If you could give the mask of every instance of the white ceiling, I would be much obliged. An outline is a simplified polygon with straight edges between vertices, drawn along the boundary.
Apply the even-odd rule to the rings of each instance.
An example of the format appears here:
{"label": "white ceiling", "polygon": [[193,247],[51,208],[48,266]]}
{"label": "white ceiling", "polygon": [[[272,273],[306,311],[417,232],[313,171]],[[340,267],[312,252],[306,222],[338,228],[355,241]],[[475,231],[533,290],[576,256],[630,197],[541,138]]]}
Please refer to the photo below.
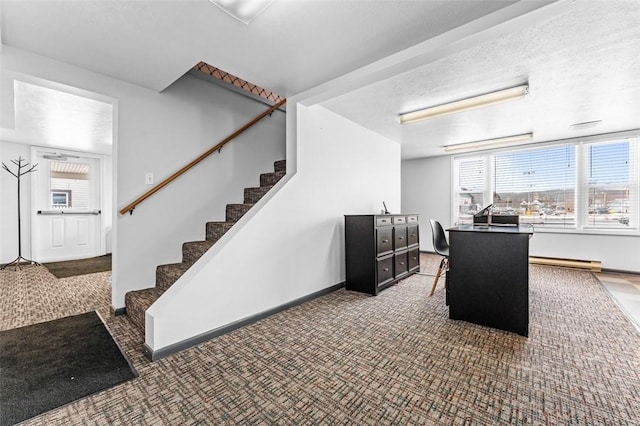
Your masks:
{"label": "white ceiling", "polygon": [[[1,42],[159,91],[171,84],[201,60],[287,97],[296,96],[308,103],[318,103],[402,144],[403,159],[442,154],[441,145],[534,131],[535,142],[581,135],[567,130],[571,123],[603,119],[602,126],[591,131],[597,133],[640,128],[640,53],[640,0],[565,0],[549,5],[550,1],[396,1],[277,0],[249,25],[239,23],[206,0],[55,1],[1,0]],[[405,126],[397,124],[398,113],[515,85],[528,80],[532,94],[525,100]]]}
{"label": "white ceiling", "polygon": [[288,97],[436,35],[513,3],[500,0],[486,1],[402,1],[276,0],[249,25],[238,22],[207,0],[128,0],[124,1],[22,0],[2,0],[2,39],[4,43],[156,90],[161,91],[199,62],[203,61],[253,83]]}
{"label": "white ceiling", "polygon": [[[405,159],[444,154],[442,146],[534,132],[533,142],[538,142],[635,129],[640,127],[640,1],[580,1],[550,6],[522,24],[504,34],[411,70],[325,102],[324,106],[383,135],[402,142],[402,154]],[[397,114],[527,83],[531,94],[523,100],[406,125],[399,125]],[[579,131],[569,129],[570,124],[602,120],[602,124],[596,128]]]}
{"label": "white ceiling", "polygon": [[2,137],[10,140],[15,143],[50,146],[78,151],[95,152],[107,154],[112,153],[113,105],[109,103],[22,81],[16,80],[14,84],[15,129],[3,129]]}

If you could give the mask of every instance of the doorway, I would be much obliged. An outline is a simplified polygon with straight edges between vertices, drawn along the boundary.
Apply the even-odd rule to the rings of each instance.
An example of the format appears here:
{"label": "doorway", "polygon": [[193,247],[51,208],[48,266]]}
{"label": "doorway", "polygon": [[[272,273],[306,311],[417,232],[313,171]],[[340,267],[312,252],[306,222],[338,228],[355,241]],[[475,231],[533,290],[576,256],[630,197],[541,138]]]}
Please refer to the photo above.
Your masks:
{"label": "doorway", "polygon": [[40,262],[52,262],[101,256],[106,253],[104,220],[102,214],[102,184],[104,164],[104,158],[100,155],[60,150],[43,147],[32,147],[31,160],[38,164],[39,172],[32,177],[32,221],[31,234],[33,258]]}

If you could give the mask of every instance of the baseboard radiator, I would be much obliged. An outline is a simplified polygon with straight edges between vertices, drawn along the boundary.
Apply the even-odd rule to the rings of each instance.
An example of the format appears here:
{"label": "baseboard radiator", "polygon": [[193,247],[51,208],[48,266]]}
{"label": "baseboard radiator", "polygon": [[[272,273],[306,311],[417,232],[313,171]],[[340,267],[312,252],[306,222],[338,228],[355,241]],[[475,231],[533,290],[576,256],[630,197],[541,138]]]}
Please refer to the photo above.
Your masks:
{"label": "baseboard radiator", "polygon": [[537,257],[529,256],[529,264],[535,264],[553,266],[557,266],[574,268],[585,269],[594,272],[601,272],[601,261],[589,260],[565,259],[559,258]]}

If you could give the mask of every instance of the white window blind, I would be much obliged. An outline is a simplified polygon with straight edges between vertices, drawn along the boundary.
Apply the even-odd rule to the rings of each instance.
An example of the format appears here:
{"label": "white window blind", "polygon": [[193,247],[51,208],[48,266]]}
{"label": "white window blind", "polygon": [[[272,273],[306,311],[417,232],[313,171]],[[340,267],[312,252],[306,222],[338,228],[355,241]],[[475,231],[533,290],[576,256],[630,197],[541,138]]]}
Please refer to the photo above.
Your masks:
{"label": "white window blind", "polygon": [[623,229],[632,226],[636,226],[633,221],[637,216],[636,203],[632,201],[637,198],[637,180],[638,170],[633,153],[632,144],[628,141],[612,141],[614,142],[594,143],[585,145],[586,163],[586,187],[582,194],[581,203],[586,206],[585,227]]}
{"label": "white window blind", "polygon": [[487,175],[485,158],[475,158],[463,159],[456,162],[455,173],[455,181],[456,189],[455,196],[457,208],[457,218],[456,222],[460,224],[471,224],[473,221],[473,215],[481,209],[485,203],[485,194]]}
{"label": "white window blind", "polygon": [[505,214],[518,214],[521,222],[541,225],[547,227],[575,227],[576,151],[575,145],[565,145],[541,149],[494,155],[493,199],[494,211]]}
{"label": "white window blind", "polygon": [[519,215],[521,223],[529,223],[540,229],[610,230],[618,232],[625,230],[638,231],[640,224],[640,148],[637,136],[610,137],[593,137],[587,140],[551,145],[535,149],[526,149],[504,152],[493,152],[472,157],[454,157],[454,224],[472,223],[474,213],[492,203],[494,214],[512,214]]}

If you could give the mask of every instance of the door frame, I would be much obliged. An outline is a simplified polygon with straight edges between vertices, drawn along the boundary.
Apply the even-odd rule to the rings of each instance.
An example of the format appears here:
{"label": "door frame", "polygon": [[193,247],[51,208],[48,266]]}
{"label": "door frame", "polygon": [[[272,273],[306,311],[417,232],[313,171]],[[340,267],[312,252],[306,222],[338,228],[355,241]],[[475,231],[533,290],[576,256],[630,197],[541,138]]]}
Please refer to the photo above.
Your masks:
{"label": "door frame", "polygon": [[[107,232],[107,217],[111,216],[113,194],[106,182],[111,182],[112,176],[112,170],[106,170],[112,164],[107,160],[107,155],[89,152],[75,151],[49,146],[31,146],[30,150],[31,164],[37,163],[37,156],[38,152],[48,152],[55,151],[56,153],[73,155],[97,160],[97,166],[100,179],[100,195],[99,195],[101,214],[98,216],[99,220],[98,245],[98,255],[105,255],[107,252],[106,236]],[[33,259],[33,252],[36,246],[36,236],[34,230],[34,225],[37,219],[36,198],[36,188],[38,178],[34,176],[31,177],[30,194],[31,213],[30,222],[30,232],[31,254]]]}

